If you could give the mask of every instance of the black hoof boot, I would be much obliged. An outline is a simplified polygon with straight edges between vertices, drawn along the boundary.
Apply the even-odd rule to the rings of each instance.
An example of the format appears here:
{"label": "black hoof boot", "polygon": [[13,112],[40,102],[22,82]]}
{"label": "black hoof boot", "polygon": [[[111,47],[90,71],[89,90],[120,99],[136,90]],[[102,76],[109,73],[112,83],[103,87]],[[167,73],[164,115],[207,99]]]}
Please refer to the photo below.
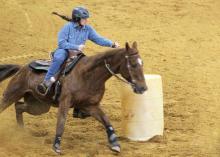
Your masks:
{"label": "black hoof boot", "polygon": [[111,150],[112,151],[118,153],[122,152],[121,151],[121,146],[119,144],[115,145],[111,145],[110,143],[110,146],[109,146]]}
{"label": "black hoof boot", "polygon": [[61,155],[61,150],[60,146],[61,142],[61,136],[56,136],[55,139],[52,149],[58,154]]}
{"label": "black hoof boot", "polygon": [[120,153],[121,149],[120,144],[119,145],[117,137],[115,133],[113,133],[109,138],[109,146],[112,151],[118,153]]}
{"label": "black hoof boot", "polygon": [[112,126],[108,126],[106,129],[108,137],[109,145],[109,147],[113,152],[120,153],[121,149],[120,145],[118,141],[117,135],[116,135],[114,130]]}
{"label": "black hoof boot", "polygon": [[84,119],[91,116],[90,114],[84,112],[79,109],[75,108],[73,112],[73,117],[76,118]]}

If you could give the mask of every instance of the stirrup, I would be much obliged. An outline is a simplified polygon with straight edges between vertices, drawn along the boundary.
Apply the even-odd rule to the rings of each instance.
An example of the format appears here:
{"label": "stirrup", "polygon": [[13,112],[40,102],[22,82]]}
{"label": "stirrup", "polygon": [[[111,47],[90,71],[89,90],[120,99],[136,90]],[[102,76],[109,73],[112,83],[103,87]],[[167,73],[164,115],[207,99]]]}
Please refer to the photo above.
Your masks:
{"label": "stirrup", "polygon": [[43,83],[39,83],[41,84],[37,85],[37,90],[40,94],[44,95],[48,95],[47,94],[50,88],[50,86],[48,87]]}

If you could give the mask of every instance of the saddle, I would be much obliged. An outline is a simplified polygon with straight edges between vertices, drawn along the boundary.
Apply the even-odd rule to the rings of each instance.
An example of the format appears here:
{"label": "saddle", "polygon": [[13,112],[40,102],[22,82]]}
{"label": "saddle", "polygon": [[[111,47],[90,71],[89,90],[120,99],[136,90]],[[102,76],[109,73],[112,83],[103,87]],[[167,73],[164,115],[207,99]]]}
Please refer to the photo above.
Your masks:
{"label": "saddle", "polygon": [[[61,67],[61,68],[56,76],[57,76],[56,79],[55,83],[54,83],[48,93],[49,97],[50,95],[54,101],[57,102],[59,96],[61,91],[61,83],[59,79],[61,75],[64,76],[68,74],[77,64],[80,60],[80,59],[84,57],[85,55],[84,53],[80,52],[79,54],[78,52],[76,56],[75,54],[71,53],[70,52],[68,57]],[[32,72],[39,73],[46,73],[48,70],[50,66],[51,62],[52,61],[54,52],[52,52],[51,55],[51,60],[42,60],[44,59],[36,60],[32,61],[28,66],[34,71]]]}
{"label": "saddle", "polygon": [[[69,56],[66,60],[63,65],[66,65],[63,67],[62,65],[60,70],[59,73],[63,74],[61,75],[65,75],[67,74],[74,68],[81,58],[85,56],[85,54],[84,53],[80,53],[75,56],[71,54]],[[30,63],[29,62],[29,67],[35,72],[39,72],[39,73],[43,72],[47,72],[50,66],[52,60],[47,60],[41,59],[39,60],[35,60]],[[54,52],[53,51],[51,55],[52,57],[50,58],[53,58],[53,55]]]}

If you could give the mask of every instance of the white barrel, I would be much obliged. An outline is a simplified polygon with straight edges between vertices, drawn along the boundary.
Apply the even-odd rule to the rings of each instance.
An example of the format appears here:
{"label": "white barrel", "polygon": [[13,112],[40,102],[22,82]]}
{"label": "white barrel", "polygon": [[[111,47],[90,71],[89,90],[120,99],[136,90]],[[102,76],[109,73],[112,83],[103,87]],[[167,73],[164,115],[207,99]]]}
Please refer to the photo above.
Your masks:
{"label": "white barrel", "polygon": [[145,141],[155,136],[156,135],[163,135],[164,126],[163,111],[163,100],[162,83],[161,76],[159,75],[145,75],[145,78],[148,89],[144,94],[138,94],[134,93],[130,86],[125,84],[122,85],[121,91],[122,113],[122,133],[123,135],[131,140],[140,141]]}

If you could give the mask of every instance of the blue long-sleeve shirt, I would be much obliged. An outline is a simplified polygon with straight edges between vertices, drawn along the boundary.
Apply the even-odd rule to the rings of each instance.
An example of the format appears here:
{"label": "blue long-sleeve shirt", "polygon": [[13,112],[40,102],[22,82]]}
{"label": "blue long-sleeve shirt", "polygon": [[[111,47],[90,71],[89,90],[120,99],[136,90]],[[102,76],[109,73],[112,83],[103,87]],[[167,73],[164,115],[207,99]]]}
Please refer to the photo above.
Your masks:
{"label": "blue long-sleeve shirt", "polygon": [[58,34],[58,48],[61,49],[73,49],[77,50],[79,49],[79,45],[85,44],[85,43],[88,39],[99,45],[103,46],[110,47],[114,44],[113,43],[112,41],[101,36],[89,25],[85,25],[82,27],[81,27],[76,23],[72,22],[68,22],[68,23],[64,25],[60,32]]}

